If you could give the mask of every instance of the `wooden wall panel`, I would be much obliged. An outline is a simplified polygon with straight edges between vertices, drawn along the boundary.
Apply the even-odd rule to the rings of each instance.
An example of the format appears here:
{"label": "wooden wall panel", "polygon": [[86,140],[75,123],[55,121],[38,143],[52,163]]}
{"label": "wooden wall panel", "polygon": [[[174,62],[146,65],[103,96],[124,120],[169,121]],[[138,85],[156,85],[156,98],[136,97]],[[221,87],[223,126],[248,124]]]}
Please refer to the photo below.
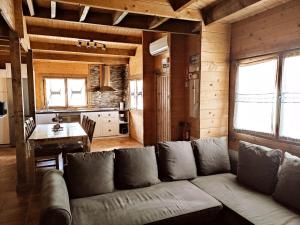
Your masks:
{"label": "wooden wall panel", "polygon": [[151,145],[156,144],[156,136],[157,138],[156,131],[156,89],[154,71],[154,58],[150,55],[149,50],[149,44],[154,40],[154,36],[153,32],[143,31],[143,88],[144,94],[143,98],[144,102],[143,118],[144,130],[144,145]]}
{"label": "wooden wall panel", "polygon": [[187,66],[186,59],[186,36],[178,34],[171,34],[171,41],[170,60],[171,68],[170,66],[171,76],[171,140],[178,140],[180,137],[180,132],[179,123],[186,121],[187,113],[188,106],[187,101],[185,85],[186,79],[186,70]]}
{"label": "wooden wall panel", "polygon": [[233,60],[261,55],[289,49],[300,48],[300,7],[300,1],[295,0],[282,5],[250,18],[243,20],[232,25],[232,52],[231,52]]}
{"label": "wooden wall panel", "polygon": [[[129,123],[130,137],[134,139],[141,143],[145,142],[143,141],[144,137],[143,116],[143,110],[130,110],[129,113],[130,117],[129,119]],[[136,51],[136,55],[132,57],[130,57],[129,64],[129,80],[134,79],[143,79],[143,50],[142,46],[138,46]]]}
{"label": "wooden wall panel", "polygon": [[67,76],[82,77],[88,77],[89,72],[88,71],[88,64],[70,63],[48,62],[42,62],[36,61],[35,63],[34,61],[35,83],[36,105],[36,109],[38,110],[43,108],[44,107],[44,103],[43,76],[54,77],[63,76],[63,77]]}
{"label": "wooden wall panel", "polygon": [[202,25],[201,52],[201,64],[200,99],[200,118],[199,122],[200,132],[200,137],[223,136],[228,136],[228,106],[229,84],[229,70],[230,48],[231,25],[217,23],[206,26]]}
{"label": "wooden wall panel", "polygon": [[294,0],[287,3],[236,23],[232,24],[231,56],[230,93],[230,147],[234,149],[238,149],[238,141],[243,140],[271,147],[272,148],[278,148],[289,151],[295,154],[299,155],[300,145],[272,139],[273,138],[262,137],[234,132],[233,129],[234,99],[235,85],[235,72],[236,68],[235,64],[236,60],[245,58],[258,56],[294,49],[300,48],[300,1]]}

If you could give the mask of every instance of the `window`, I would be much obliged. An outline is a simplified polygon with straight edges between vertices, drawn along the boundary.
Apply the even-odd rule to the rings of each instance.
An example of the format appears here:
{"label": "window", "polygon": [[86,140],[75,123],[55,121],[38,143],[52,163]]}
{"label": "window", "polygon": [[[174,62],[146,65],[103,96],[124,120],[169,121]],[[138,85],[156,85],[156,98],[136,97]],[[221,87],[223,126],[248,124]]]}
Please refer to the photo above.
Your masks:
{"label": "window", "polygon": [[65,80],[63,79],[45,79],[46,93],[46,105],[49,107],[62,107],[66,106],[65,93]]}
{"label": "window", "polygon": [[238,74],[236,83],[235,104],[234,128],[238,130],[242,130],[258,132],[270,134],[275,134],[276,105],[276,98],[277,92],[276,85],[277,69],[278,59],[270,59],[268,60],[245,64],[240,64],[238,68]]}
{"label": "window", "polygon": [[141,80],[131,80],[130,83],[130,109],[137,109],[142,110],[143,108],[143,81]]}
{"label": "window", "polygon": [[295,139],[300,139],[300,53],[297,55],[293,55],[284,57],[283,60],[282,82],[281,91],[281,104],[280,123],[280,127],[279,134],[281,137]]}
{"label": "window", "polygon": [[72,107],[85,106],[87,105],[86,88],[86,79],[78,78],[45,78],[45,95],[46,105],[49,107]]}

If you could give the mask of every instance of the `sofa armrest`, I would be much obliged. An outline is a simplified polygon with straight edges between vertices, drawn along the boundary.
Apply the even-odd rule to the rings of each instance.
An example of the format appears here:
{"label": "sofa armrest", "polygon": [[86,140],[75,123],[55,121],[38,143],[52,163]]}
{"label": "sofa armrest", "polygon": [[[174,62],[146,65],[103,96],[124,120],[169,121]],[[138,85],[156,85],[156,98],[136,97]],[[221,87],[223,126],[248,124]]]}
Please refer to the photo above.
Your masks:
{"label": "sofa armrest", "polygon": [[40,225],[71,225],[72,218],[71,214],[69,198],[67,187],[65,181],[63,177],[63,173],[57,170],[49,170],[43,177],[42,187],[41,194],[41,208]]}
{"label": "sofa armrest", "polygon": [[229,150],[229,155],[231,168],[231,172],[236,175],[237,175],[238,159],[238,151],[230,149]]}

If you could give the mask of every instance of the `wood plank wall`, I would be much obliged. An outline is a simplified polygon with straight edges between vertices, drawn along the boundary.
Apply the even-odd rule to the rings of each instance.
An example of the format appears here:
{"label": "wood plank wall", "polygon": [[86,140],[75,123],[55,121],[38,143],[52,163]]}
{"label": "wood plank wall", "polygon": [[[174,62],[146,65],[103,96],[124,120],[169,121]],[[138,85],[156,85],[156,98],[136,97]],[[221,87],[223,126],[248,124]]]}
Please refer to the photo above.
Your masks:
{"label": "wood plank wall", "polygon": [[43,108],[44,106],[44,97],[43,78],[44,76],[51,77],[64,77],[68,76],[79,77],[88,77],[89,72],[88,68],[88,64],[72,63],[64,62],[66,63],[58,62],[35,61],[34,64],[35,78],[35,82],[36,104],[36,109],[38,110]]}
{"label": "wood plank wall", "polygon": [[144,91],[143,100],[144,105],[143,114],[144,140],[144,145],[151,145],[156,144],[157,137],[156,132],[156,89],[154,71],[154,58],[150,55],[149,50],[149,44],[154,41],[154,36],[153,32],[143,31],[143,93]]}
{"label": "wood plank wall", "polygon": [[201,68],[200,91],[200,137],[224,136],[228,136],[228,107],[229,85],[229,69],[230,47],[231,26],[227,24],[216,23],[206,26],[202,23],[201,58]]}
{"label": "wood plank wall", "polygon": [[[129,113],[129,123],[130,137],[136,140],[141,143],[143,143],[143,137],[144,139],[143,130],[144,130],[143,125],[143,110],[130,110]],[[136,55],[132,57],[130,57],[129,64],[129,80],[134,79],[143,79],[143,50],[142,46],[138,46],[136,51]]]}
{"label": "wood plank wall", "polygon": [[186,95],[185,82],[187,65],[186,56],[186,36],[179,34],[171,34],[170,62],[171,66],[170,68],[171,70],[171,140],[176,140],[180,139],[181,134],[180,133],[179,123],[186,121],[188,106],[186,99]]}
{"label": "wood plank wall", "polygon": [[263,55],[288,50],[300,48],[300,0],[295,0],[264,12],[255,16],[249,18],[233,24],[232,27],[231,54],[231,62],[230,89],[230,148],[237,149],[239,140],[244,140],[274,148],[280,148],[299,155],[300,146],[295,144],[289,144],[251,135],[246,135],[235,133],[232,127],[232,119],[234,111],[234,104],[235,78],[235,62],[239,59]]}

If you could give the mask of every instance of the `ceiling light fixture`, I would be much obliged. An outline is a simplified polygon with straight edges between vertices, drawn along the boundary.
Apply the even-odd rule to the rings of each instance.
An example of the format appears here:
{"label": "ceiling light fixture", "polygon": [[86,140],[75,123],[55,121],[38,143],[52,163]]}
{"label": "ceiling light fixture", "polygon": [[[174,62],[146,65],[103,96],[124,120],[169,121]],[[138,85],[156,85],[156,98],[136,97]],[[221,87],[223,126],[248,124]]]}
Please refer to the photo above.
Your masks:
{"label": "ceiling light fixture", "polygon": [[94,48],[99,48],[104,51],[106,50],[106,45],[96,41],[92,40],[78,40],[77,46],[79,47]]}

